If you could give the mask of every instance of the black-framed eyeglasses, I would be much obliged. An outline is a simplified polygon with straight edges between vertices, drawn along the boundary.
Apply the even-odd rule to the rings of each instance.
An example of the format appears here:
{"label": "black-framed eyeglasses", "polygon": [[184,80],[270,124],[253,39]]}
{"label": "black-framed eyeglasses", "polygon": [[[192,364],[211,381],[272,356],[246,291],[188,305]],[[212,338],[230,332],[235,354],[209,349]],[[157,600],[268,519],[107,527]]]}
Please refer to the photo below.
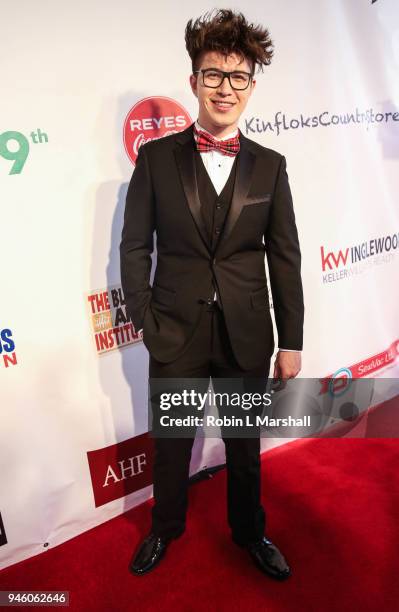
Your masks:
{"label": "black-framed eyeglasses", "polygon": [[237,90],[245,90],[249,85],[252,80],[252,74],[244,71],[234,71],[228,72],[213,68],[208,68],[194,71],[194,74],[198,73],[202,73],[202,79],[204,87],[216,88],[220,86],[225,78],[228,78],[231,88]]}

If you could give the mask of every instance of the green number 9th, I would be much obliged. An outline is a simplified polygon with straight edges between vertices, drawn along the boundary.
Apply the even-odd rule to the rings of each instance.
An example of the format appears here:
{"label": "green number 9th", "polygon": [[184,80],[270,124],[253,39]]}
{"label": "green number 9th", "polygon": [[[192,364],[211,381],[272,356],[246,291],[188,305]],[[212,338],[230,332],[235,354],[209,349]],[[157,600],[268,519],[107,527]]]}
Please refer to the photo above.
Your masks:
{"label": "green number 9th", "polygon": [[[10,170],[9,174],[17,174],[21,173],[29,153],[29,142],[25,136],[22,133],[14,131],[8,131],[0,134],[0,156],[8,160],[14,161]],[[18,142],[18,149],[15,151],[9,151],[8,144],[11,140]]]}

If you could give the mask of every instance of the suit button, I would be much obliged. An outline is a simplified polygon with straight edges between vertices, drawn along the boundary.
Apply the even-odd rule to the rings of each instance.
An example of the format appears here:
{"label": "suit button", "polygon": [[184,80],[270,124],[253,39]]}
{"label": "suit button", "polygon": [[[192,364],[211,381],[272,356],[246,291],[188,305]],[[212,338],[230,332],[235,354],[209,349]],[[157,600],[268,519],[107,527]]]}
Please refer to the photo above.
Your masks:
{"label": "suit button", "polygon": [[218,203],[217,202],[216,209],[220,210],[222,208],[222,204]]}
{"label": "suit button", "polygon": [[218,226],[216,229],[215,227],[215,232],[216,234],[220,234],[221,230],[220,226],[219,228]]}
{"label": "suit button", "polygon": [[212,298],[208,298],[207,300],[207,304],[210,305],[214,304],[213,303],[213,299]]}

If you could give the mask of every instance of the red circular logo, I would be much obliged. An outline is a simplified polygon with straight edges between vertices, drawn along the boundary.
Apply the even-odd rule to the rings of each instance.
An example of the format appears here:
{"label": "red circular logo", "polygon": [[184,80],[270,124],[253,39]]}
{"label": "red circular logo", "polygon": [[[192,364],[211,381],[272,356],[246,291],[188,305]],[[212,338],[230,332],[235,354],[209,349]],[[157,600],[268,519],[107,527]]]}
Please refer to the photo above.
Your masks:
{"label": "red circular logo", "polygon": [[193,122],[185,108],[180,104],[171,98],[159,96],[151,96],[141,100],[131,108],[125,120],[123,133],[125,150],[132,163],[135,164],[140,146],[145,143],[184,130]]}

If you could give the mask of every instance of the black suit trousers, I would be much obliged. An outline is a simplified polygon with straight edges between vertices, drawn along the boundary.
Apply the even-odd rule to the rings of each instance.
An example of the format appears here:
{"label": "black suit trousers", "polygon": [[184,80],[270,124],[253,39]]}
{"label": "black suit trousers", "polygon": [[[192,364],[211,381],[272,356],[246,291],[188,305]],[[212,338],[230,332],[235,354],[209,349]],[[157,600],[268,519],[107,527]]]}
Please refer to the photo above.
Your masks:
{"label": "black suit trousers", "polygon": [[[215,303],[211,305],[204,304],[199,323],[187,347],[175,361],[163,364],[150,356],[149,374],[151,391],[151,379],[164,378],[211,378],[216,393],[218,378],[268,379],[271,358],[267,356],[256,368],[249,370],[242,370],[236,361],[230,342],[222,311]],[[227,516],[233,540],[240,544],[259,540],[264,535],[266,515],[261,503],[260,446],[260,437],[226,437],[221,431],[225,445],[227,476]],[[152,512],[152,532],[168,540],[178,537],[184,532],[188,498],[189,468],[194,437],[186,438],[174,438],[154,437],[155,452],[153,467],[154,501]]]}

